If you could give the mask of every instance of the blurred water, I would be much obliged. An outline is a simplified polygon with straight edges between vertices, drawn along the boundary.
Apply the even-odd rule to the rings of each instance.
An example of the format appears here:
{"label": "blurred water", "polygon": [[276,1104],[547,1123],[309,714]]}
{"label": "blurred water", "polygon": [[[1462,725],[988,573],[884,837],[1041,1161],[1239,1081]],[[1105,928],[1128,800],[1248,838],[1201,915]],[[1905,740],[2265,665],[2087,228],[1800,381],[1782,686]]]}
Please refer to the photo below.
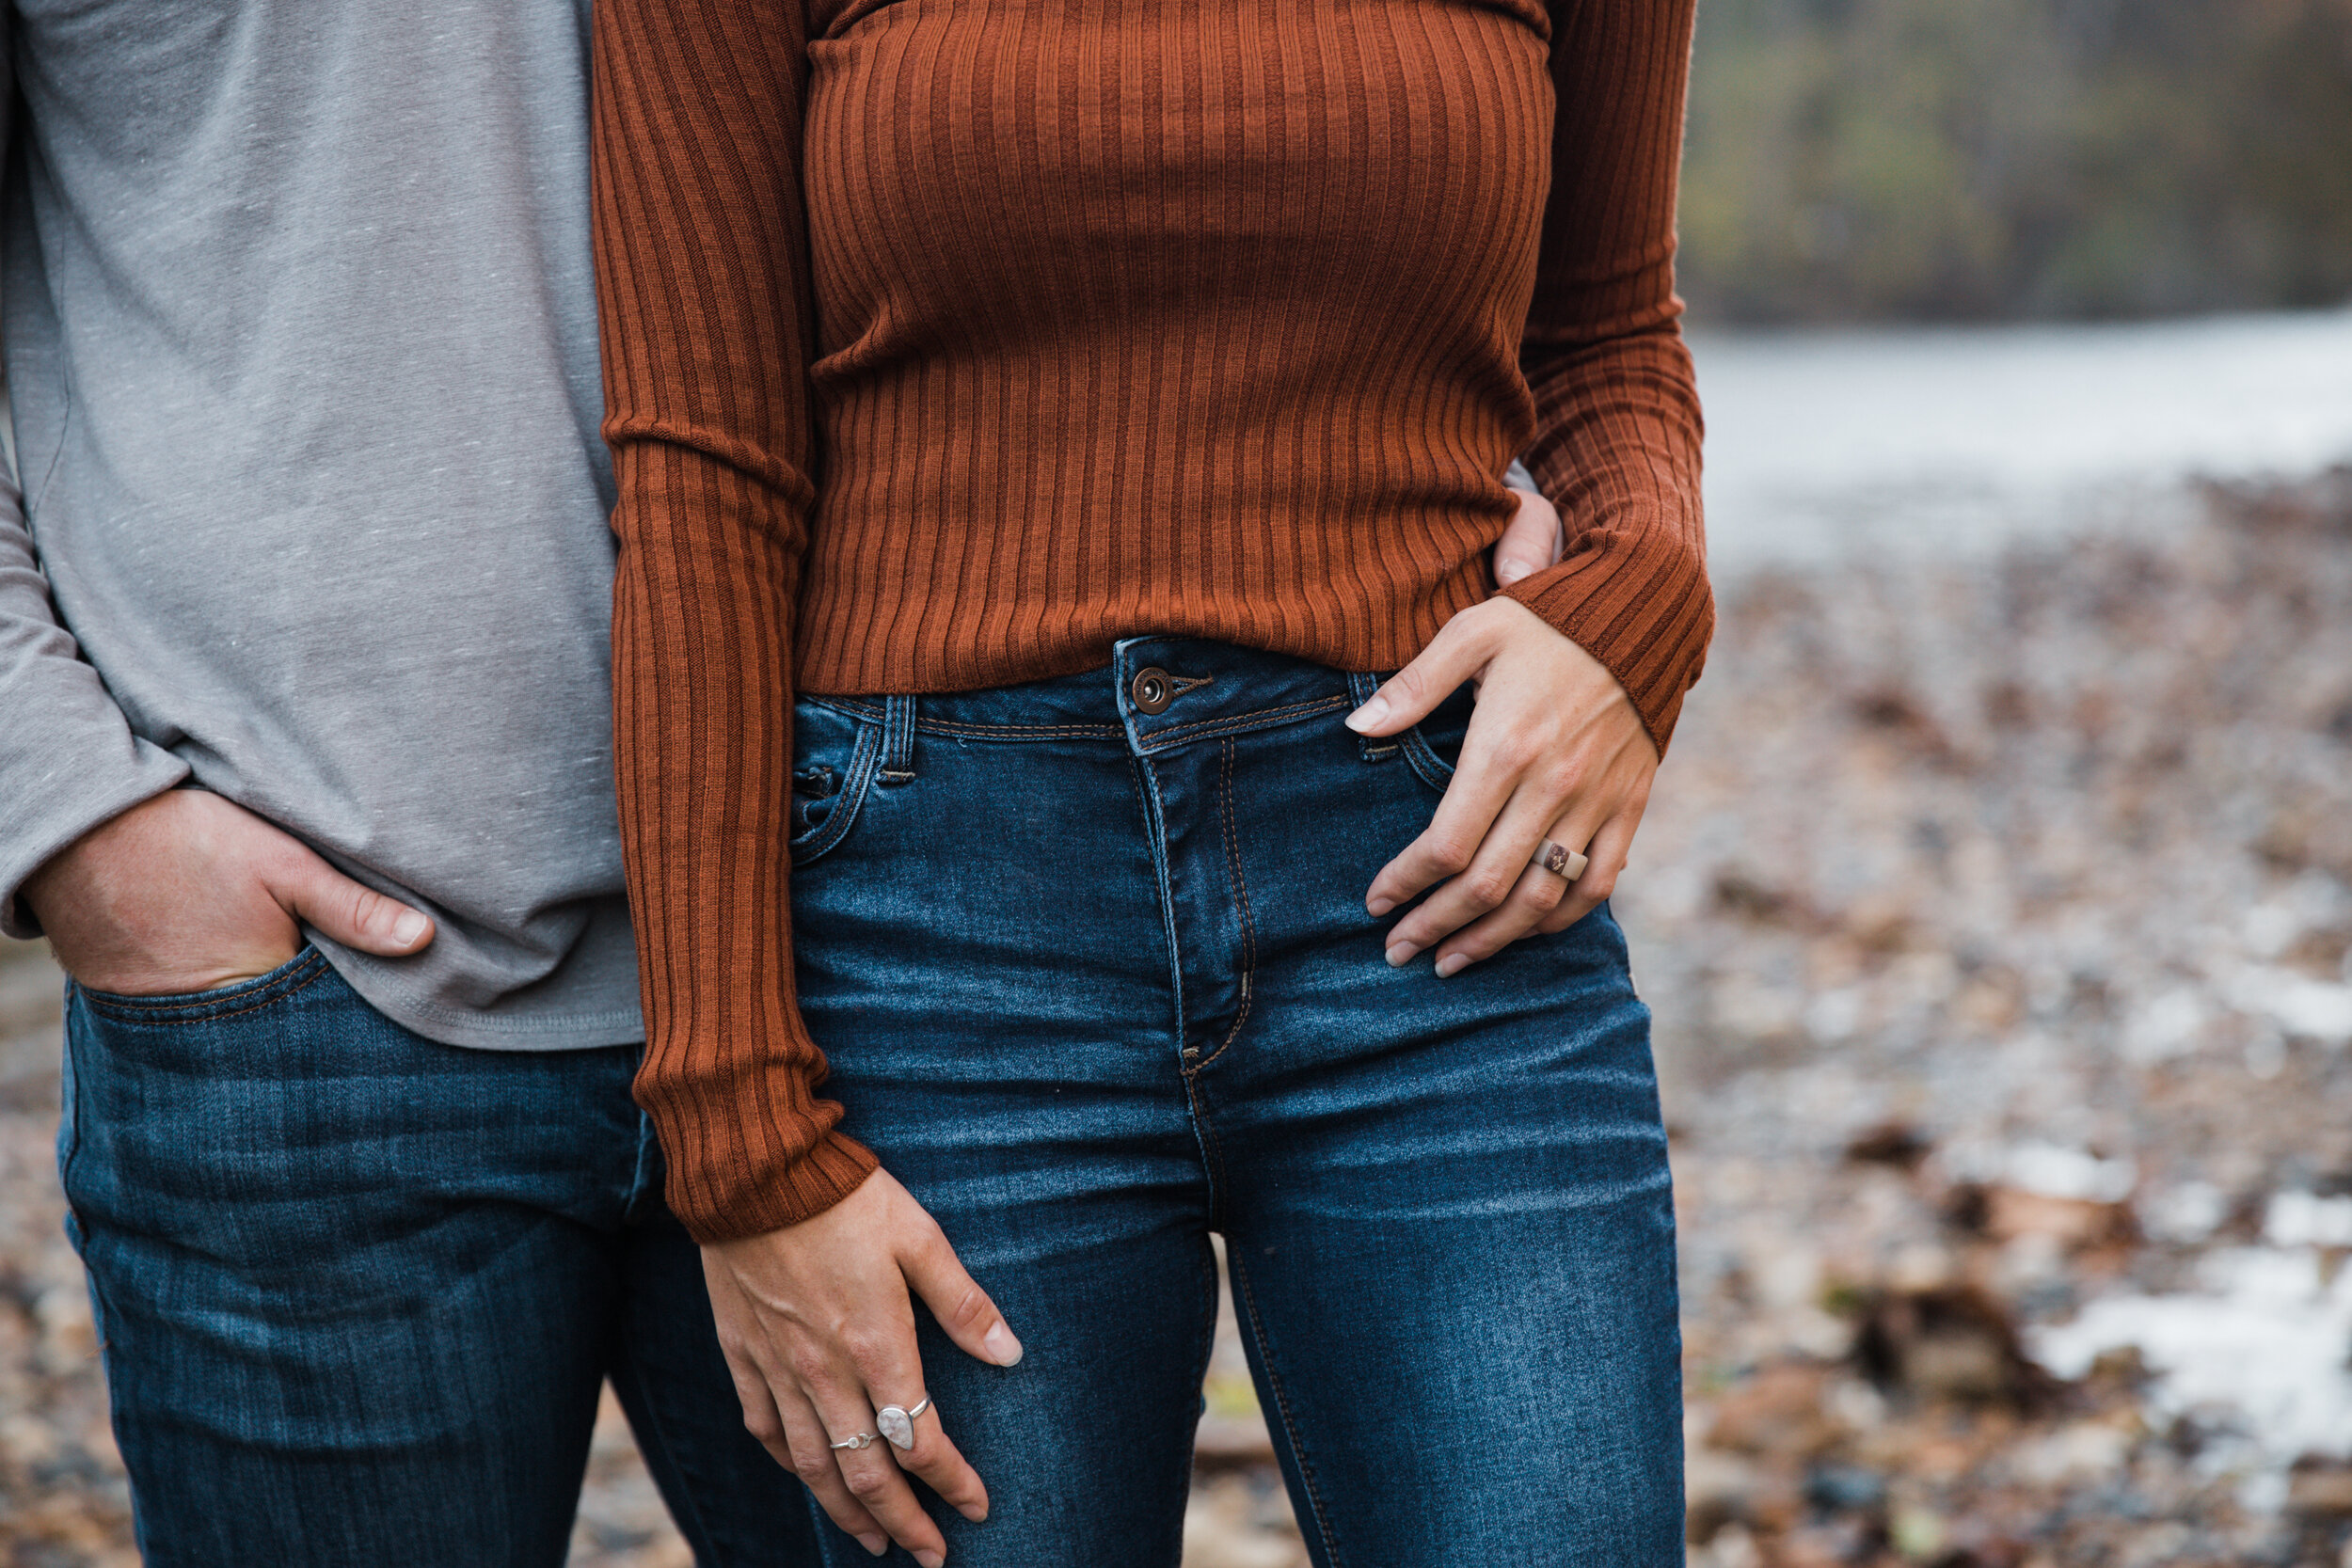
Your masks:
{"label": "blurred water", "polygon": [[2019,535],[2087,529],[2158,527],[2187,513],[2179,502],[2184,479],[2299,476],[2352,457],[2352,309],[2122,325],[1750,334],[1692,333],[1708,422],[1707,496],[1711,555],[1720,571],[1813,562],[1869,551],[1977,552]]}

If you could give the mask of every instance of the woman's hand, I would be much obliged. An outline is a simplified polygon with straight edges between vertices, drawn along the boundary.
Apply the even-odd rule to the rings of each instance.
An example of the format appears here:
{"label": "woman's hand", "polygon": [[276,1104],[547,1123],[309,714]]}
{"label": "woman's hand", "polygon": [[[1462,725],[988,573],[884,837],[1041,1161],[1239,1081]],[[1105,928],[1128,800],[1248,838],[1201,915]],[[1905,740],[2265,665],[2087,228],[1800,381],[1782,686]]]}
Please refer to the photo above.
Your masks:
{"label": "woman's hand", "polygon": [[[1456,614],[1421,654],[1346,720],[1361,735],[1394,736],[1420,721],[1468,679],[1479,682],[1478,699],[1453,779],[1428,829],[1378,873],[1367,892],[1367,911],[1377,918],[1436,887],[1389,935],[1387,957],[1395,966],[1437,945],[1436,973],[1449,976],[1532,931],[1563,931],[1608,897],[1629,851],[1660,758],[1625,690],[1605,667],[1516,600],[1500,597]],[[1531,862],[1545,839],[1590,856],[1575,883]]]}
{"label": "woman's hand", "polygon": [[702,1254],[719,1336],[753,1434],[808,1485],[834,1521],[878,1557],[895,1541],[927,1568],[945,1562],[946,1542],[905,1480],[911,1472],[976,1523],[989,1511],[985,1486],[943,1431],[936,1405],[914,1418],[914,1447],[901,1452],[882,1436],[860,1449],[831,1446],[878,1430],[874,1413],[888,1404],[911,1411],[928,1396],[916,1344],[910,1286],[961,1349],[990,1364],[1011,1367],[1023,1351],[991,1300],[964,1271],[938,1225],[892,1176],[878,1168],[847,1199],[803,1222],[758,1236],[706,1245]]}

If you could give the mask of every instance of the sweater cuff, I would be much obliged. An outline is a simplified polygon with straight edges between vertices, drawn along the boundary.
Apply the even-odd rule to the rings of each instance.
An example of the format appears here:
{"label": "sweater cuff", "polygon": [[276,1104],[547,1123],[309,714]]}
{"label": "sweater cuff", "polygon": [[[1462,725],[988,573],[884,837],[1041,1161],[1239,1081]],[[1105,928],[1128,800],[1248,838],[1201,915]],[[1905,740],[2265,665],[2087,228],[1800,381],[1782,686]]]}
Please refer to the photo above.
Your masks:
{"label": "sweater cuff", "polygon": [[[763,1168],[742,1145],[709,1153],[691,1164],[671,1156],[665,1192],[671,1209],[698,1243],[709,1244],[778,1229],[815,1216],[849,1196],[880,1165],[877,1157],[858,1141],[833,1130],[796,1156]],[[656,1117],[657,1132],[666,1150],[693,1148],[699,1141],[691,1133],[675,1133]]]}
{"label": "sweater cuff", "polygon": [[1702,558],[1679,540],[1662,541],[1653,531],[1639,548],[1626,534],[1597,531],[1572,544],[1566,559],[1502,591],[1597,658],[1624,687],[1661,758],[1665,753],[1689,688],[1697,681],[1712,631],[1715,610]]}

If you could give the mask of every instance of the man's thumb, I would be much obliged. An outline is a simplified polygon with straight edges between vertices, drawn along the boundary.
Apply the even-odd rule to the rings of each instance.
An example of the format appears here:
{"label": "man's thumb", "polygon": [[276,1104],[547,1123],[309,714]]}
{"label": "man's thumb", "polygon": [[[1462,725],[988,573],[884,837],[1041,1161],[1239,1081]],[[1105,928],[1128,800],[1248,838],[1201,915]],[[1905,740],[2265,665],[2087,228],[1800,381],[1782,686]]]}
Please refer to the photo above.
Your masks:
{"label": "man's thumb", "polygon": [[432,941],[435,927],[427,916],[341,874],[318,857],[306,852],[272,890],[295,917],[337,943],[381,957],[403,957],[420,950]]}

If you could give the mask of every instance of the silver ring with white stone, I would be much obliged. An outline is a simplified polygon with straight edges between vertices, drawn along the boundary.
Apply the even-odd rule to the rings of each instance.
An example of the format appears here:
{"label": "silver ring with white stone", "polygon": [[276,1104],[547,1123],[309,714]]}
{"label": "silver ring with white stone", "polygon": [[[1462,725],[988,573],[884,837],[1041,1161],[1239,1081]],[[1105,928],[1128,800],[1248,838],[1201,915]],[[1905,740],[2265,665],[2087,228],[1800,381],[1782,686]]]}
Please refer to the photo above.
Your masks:
{"label": "silver ring with white stone", "polygon": [[848,1439],[828,1444],[830,1449],[837,1450],[842,1449],[862,1450],[871,1446],[877,1439],[876,1433],[868,1432],[862,1432]]}
{"label": "silver ring with white stone", "polygon": [[911,1449],[914,1443],[914,1421],[932,1406],[931,1399],[927,1395],[910,1408],[888,1404],[876,1413],[876,1425],[881,1433],[896,1448],[901,1450]]}

